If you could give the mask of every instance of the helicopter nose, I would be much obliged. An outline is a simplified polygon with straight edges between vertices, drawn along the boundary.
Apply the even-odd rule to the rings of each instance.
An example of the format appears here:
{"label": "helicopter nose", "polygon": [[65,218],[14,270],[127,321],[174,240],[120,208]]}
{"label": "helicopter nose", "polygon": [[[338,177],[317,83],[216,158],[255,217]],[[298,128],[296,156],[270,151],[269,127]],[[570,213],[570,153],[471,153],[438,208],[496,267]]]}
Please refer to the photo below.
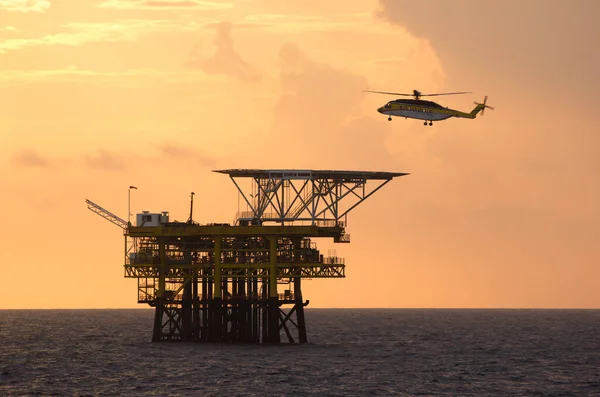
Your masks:
{"label": "helicopter nose", "polygon": [[376,110],[380,113],[383,113],[383,107],[381,107]]}

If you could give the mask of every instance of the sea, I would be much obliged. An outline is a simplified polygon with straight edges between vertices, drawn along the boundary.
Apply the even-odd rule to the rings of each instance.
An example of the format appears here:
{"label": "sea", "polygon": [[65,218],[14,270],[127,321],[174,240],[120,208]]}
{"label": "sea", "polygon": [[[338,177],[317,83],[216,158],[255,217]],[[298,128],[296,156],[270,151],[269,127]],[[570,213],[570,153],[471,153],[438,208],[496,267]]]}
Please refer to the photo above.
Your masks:
{"label": "sea", "polygon": [[600,396],[600,310],[408,309],[307,309],[305,313],[309,343],[300,345],[218,344],[182,342],[151,343],[153,311],[149,309],[94,310],[0,310],[0,396],[383,396]]}

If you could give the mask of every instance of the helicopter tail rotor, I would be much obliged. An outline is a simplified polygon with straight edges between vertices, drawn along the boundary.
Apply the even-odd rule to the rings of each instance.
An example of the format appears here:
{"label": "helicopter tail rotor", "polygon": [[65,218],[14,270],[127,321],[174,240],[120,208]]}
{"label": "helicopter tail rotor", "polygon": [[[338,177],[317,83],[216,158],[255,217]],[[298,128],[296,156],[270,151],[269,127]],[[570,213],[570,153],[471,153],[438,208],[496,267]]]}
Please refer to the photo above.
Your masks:
{"label": "helicopter tail rotor", "polygon": [[490,108],[488,109],[494,110],[494,107],[493,107],[486,105],[486,104],[488,97],[486,96],[485,95],[483,103],[473,102],[477,105],[479,105],[483,106],[481,110],[481,115],[483,116],[485,108]]}

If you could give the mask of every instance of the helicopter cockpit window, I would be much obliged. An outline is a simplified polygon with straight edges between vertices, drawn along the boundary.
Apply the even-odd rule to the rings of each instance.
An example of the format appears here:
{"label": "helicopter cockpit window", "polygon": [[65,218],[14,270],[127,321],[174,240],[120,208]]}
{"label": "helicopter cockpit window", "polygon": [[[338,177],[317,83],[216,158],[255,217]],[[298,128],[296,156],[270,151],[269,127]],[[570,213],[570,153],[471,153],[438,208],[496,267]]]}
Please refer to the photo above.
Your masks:
{"label": "helicopter cockpit window", "polygon": [[385,106],[385,108],[390,108],[391,107],[391,103],[389,101]]}

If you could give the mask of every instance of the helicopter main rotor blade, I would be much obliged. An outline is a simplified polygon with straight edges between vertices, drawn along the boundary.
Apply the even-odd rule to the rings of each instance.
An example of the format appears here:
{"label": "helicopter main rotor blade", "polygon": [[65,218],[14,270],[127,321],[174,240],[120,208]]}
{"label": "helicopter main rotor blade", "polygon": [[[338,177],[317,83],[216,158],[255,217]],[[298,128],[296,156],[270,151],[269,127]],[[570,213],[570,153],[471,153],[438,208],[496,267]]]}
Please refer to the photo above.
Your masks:
{"label": "helicopter main rotor blade", "polygon": [[449,95],[466,94],[471,93],[472,92],[455,92],[451,93],[445,93],[427,94],[420,94],[420,96],[432,96]]}
{"label": "helicopter main rotor blade", "polygon": [[392,95],[410,96],[414,96],[414,94],[399,93],[387,92],[376,91],[368,90],[363,90],[363,92],[367,92],[383,94]]}

